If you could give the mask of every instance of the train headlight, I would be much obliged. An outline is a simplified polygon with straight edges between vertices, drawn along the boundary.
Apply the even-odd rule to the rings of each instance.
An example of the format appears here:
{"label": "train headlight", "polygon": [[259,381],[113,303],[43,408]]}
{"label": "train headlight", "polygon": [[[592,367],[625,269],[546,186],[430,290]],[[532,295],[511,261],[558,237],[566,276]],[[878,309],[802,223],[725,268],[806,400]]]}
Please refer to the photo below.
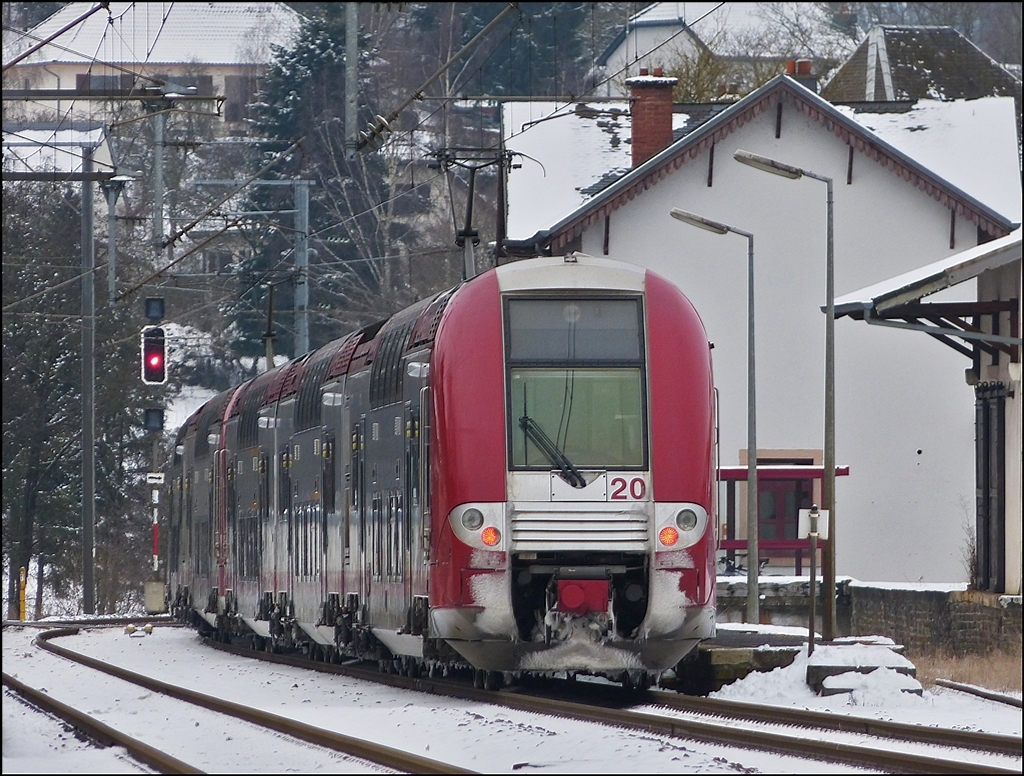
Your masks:
{"label": "train headlight", "polygon": [[695,502],[656,502],[654,530],[657,537],[655,542],[656,550],[682,550],[693,546],[707,538],[711,520],[706,508]]}
{"label": "train headlight", "polygon": [[679,511],[676,516],[676,523],[680,529],[687,532],[691,531],[697,526],[698,520],[697,514],[691,509],[687,508]]}
{"label": "train headlight", "polygon": [[487,526],[481,533],[480,537],[483,544],[489,547],[493,547],[499,544],[501,537],[499,530],[493,526]]}
{"label": "train headlight", "polygon": [[501,551],[506,550],[504,502],[477,502],[456,507],[448,514],[448,522],[457,540],[478,550]]}
{"label": "train headlight", "polygon": [[666,546],[673,546],[679,541],[679,533],[677,529],[671,526],[666,526],[659,531],[659,539],[661,543]]}
{"label": "train headlight", "polygon": [[461,519],[462,525],[468,530],[474,531],[479,529],[483,525],[484,519],[482,512],[475,508],[469,508],[463,512]]}

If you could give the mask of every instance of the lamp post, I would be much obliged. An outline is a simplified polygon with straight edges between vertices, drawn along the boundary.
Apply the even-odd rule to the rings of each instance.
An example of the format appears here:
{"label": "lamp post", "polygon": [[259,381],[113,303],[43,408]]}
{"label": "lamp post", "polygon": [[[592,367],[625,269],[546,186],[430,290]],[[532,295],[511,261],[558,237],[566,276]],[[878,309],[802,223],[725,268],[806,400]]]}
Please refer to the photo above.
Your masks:
{"label": "lamp post", "polygon": [[833,179],[810,171],[742,150],[738,150],[733,153],[736,160],[751,167],[790,179],[798,179],[804,176],[827,183],[826,312],[824,454],[824,477],[823,502],[828,514],[828,535],[822,565],[823,582],[826,592],[824,596],[822,618],[822,634],[825,641],[832,641],[836,636],[835,577],[835,422],[834,387],[834,256],[833,225]]}
{"label": "lamp post", "polygon": [[698,215],[674,207],[669,213],[673,218],[703,229],[719,234],[730,232],[746,237],[748,242],[748,366],[747,415],[748,447],[747,512],[747,622],[759,623],[759,587],[758,583],[759,567],[757,496],[756,420],[754,308],[754,246],[752,234],[728,225],[710,220]]}

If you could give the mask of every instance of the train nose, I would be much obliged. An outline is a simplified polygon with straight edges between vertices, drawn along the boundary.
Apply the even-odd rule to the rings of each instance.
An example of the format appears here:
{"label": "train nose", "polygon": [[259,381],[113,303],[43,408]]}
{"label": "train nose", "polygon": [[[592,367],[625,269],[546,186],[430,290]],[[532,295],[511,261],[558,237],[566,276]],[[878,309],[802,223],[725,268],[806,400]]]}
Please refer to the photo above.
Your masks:
{"label": "train nose", "polygon": [[607,580],[588,580],[572,579],[570,580],[558,580],[558,607],[561,612],[572,612],[580,616],[593,612],[606,612],[608,608],[608,596],[609,584]]}

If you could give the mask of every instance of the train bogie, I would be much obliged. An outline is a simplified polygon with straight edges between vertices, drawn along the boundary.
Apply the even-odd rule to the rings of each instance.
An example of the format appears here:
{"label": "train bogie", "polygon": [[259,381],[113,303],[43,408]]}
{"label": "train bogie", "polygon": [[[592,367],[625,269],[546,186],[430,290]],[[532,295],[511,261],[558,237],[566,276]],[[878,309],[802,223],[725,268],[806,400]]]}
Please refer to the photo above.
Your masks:
{"label": "train bogie", "polygon": [[507,264],[211,399],[178,433],[171,500],[171,575],[179,606],[219,632],[330,656],[350,655],[410,666],[469,665],[485,678],[511,672],[596,673],[634,683],[675,664],[714,629],[714,477],[711,367],[708,342],[695,312],[677,288],[639,267],[575,254]]}

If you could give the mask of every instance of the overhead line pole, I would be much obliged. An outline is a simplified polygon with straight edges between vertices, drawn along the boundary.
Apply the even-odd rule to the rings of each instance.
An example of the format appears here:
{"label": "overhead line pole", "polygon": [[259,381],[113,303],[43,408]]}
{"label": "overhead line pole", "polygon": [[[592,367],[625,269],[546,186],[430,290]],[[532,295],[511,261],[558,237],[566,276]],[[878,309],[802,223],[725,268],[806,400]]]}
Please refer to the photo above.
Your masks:
{"label": "overhead line pole", "polygon": [[[182,236],[187,233],[204,219],[215,211],[229,199],[265,172],[295,148],[302,143],[302,138],[291,145],[249,178],[242,181],[226,195],[182,229],[168,237],[164,245],[170,246]],[[173,260],[124,292],[117,296],[118,301],[132,294],[155,278],[159,276],[220,234],[244,219],[240,218],[224,227],[212,237]],[[280,183],[290,185],[292,181],[280,181]]]}
{"label": "overhead line pole", "polygon": [[309,291],[308,278],[309,254],[308,250],[309,216],[309,180],[294,180],[295,220],[295,266],[296,270],[294,304],[297,330],[295,352],[296,356],[306,353],[310,350],[309,337]]}
{"label": "overhead line pole", "polygon": [[[81,249],[82,255],[81,296],[82,318],[82,452],[83,499],[82,503],[83,613],[95,614],[94,546],[95,504],[96,499],[95,480],[95,404],[94,393],[95,371],[94,353],[95,343],[95,310],[93,220],[93,202],[92,183],[83,179],[81,193]],[[92,172],[92,146],[82,146],[82,171],[87,175]]]}
{"label": "overhead line pole", "polygon": [[358,8],[356,2],[347,2],[346,7],[346,61],[345,128],[345,142],[346,160],[351,161],[355,158],[357,147],[357,128],[358,64]]}

